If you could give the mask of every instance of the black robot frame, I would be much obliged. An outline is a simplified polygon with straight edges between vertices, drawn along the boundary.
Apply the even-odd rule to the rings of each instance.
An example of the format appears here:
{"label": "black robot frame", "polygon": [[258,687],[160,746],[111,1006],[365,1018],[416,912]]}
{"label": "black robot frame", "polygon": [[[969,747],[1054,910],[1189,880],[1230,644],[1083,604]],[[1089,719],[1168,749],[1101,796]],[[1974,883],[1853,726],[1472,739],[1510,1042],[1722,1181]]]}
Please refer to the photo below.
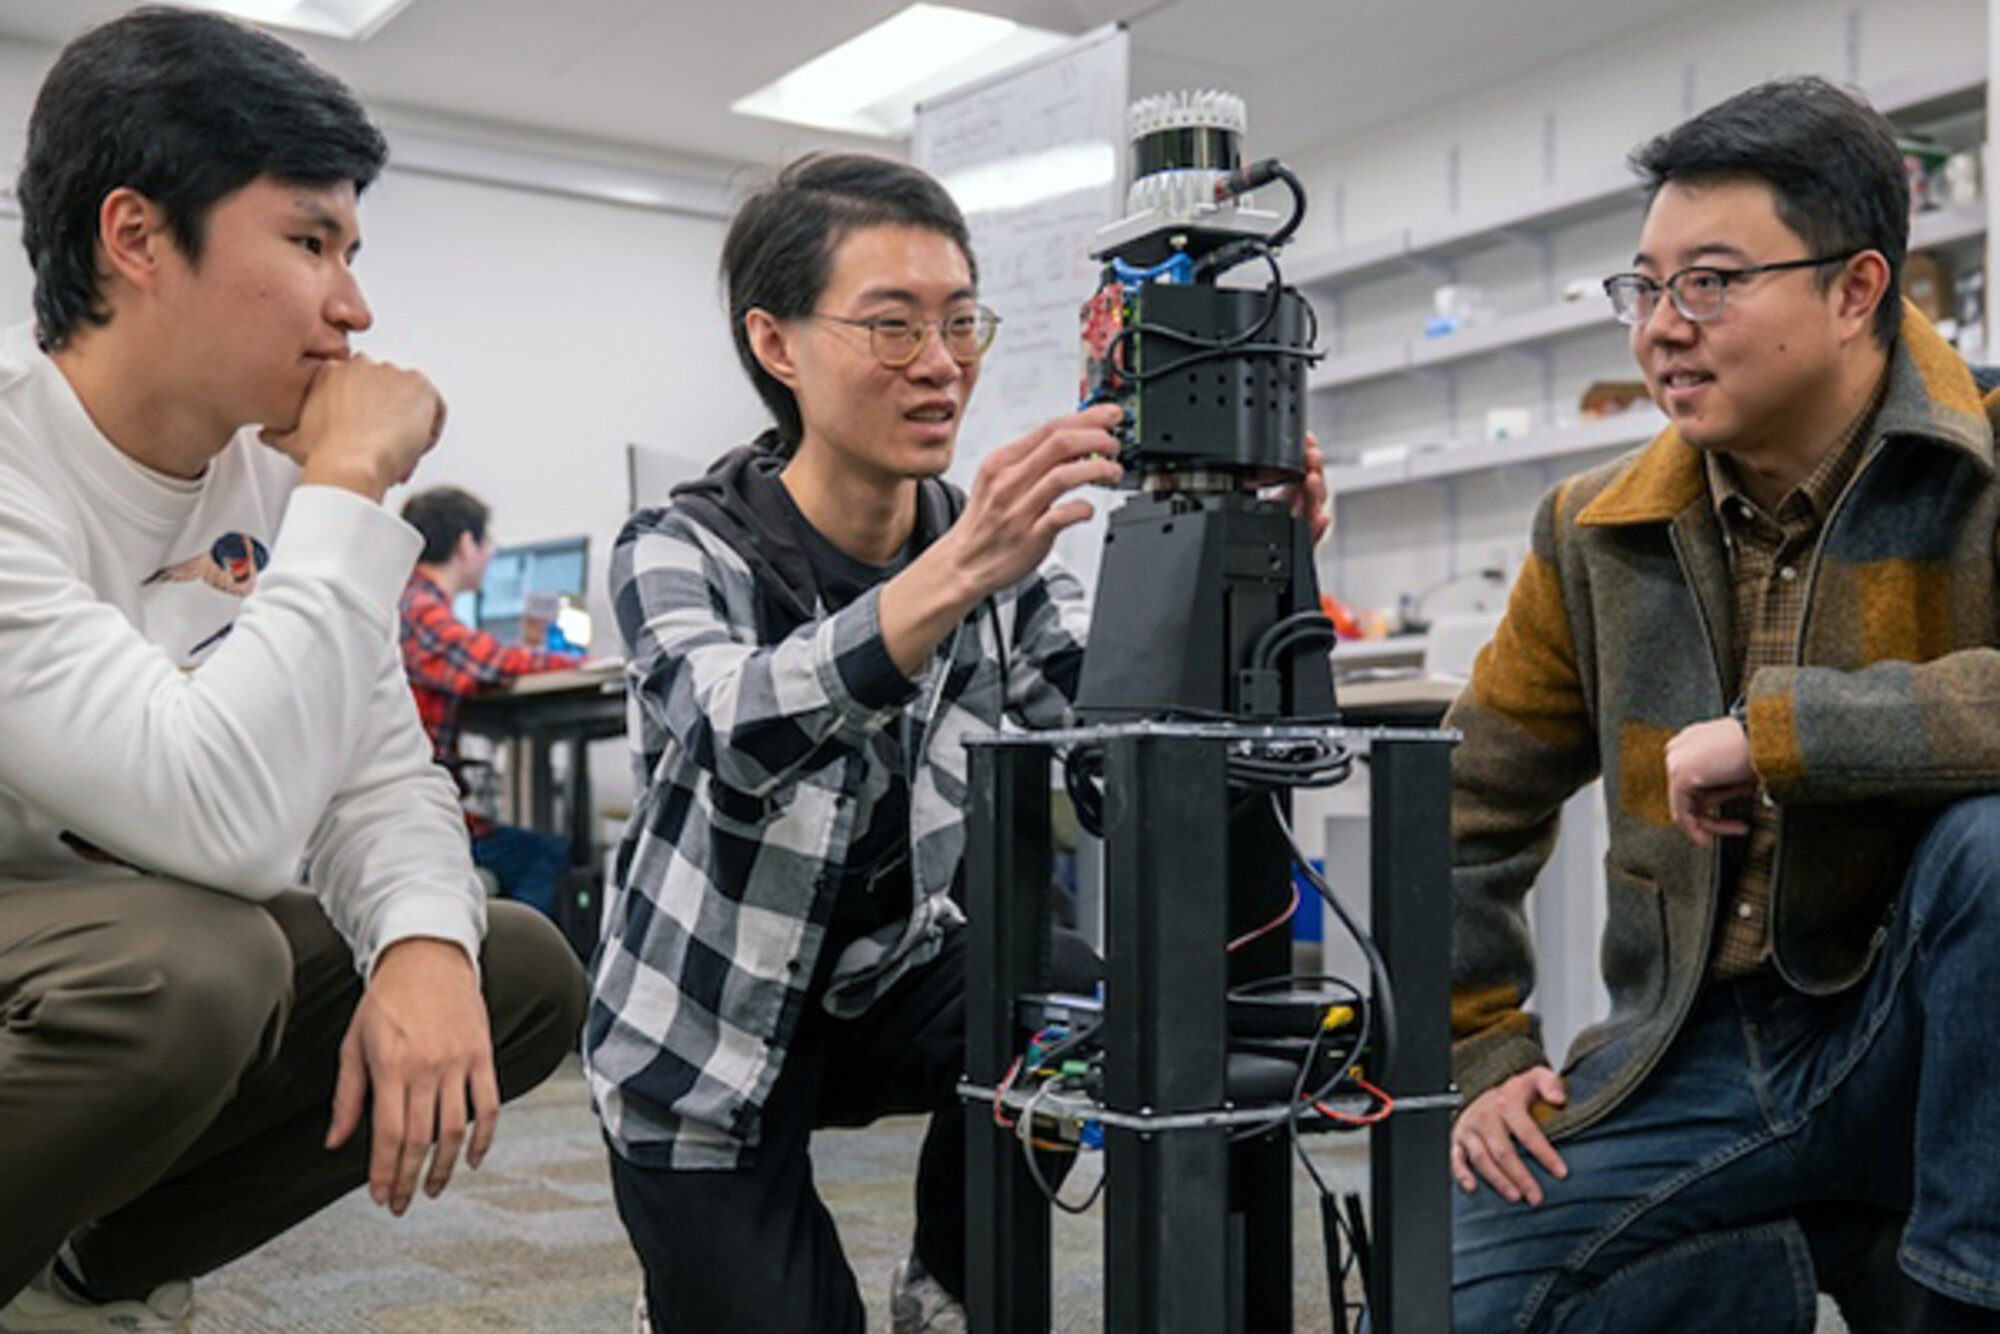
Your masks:
{"label": "black robot frame", "polygon": [[[1286,901],[1293,892],[1289,788],[1342,780],[1361,751],[1371,767],[1371,866],[1337,869],[1341,880],[1371,884],[1371,979],[1363,1011],[1375,1025],[1340,1058],[1366,1064],[1385,1097],[1372,1134],[1373,1240],[1362,1260],[1376,1334],[1441,1334],[1449,1329],[1449,1049],[1448,733],[1341,728],[1331,674],[1332,628],[1320,611],[1309,521],[1259,490],[1303,475],[1306,379],[1316,333],[1309,303],[1283,283],[1274,255],[1305,208],[1297,180],[1273,162],[1231,172],[1217,196],[1281,178],[1294,194],[1295,215],[1271,235],[1177,221],[1106,248],[1086,396],[1124,406],[1121,460],[1140,491],[1110,518],[1079,692],[1080,730],[1052,736],[975,738],[970,744],[968,1059],[969,1200],[968,1311],[973,1334],[1045,1334],[1050,1327],[1048,1182],[1014,1141],[1033,1113],[1008,1094],[1048,985],[1048,783],[1051,758],[1064,754],[1080,811],[1104,836],[1107,986],[1091,1041],[1097,1074],[1080,1076],[1102,1127],[1107,1157],[1105,1325],[1110,1334],[1276,1334],[1293,1330],[1292,1151],[1305,1121],[1296,1112],[1318,1039],[1287,1096],[1246,1092],[1231,1076],[1243,1056],[1231,999],[1293,974]],[[1217,286],[1217,279],[1253,260],[1269,267],[1265,287]],[[1139,144],[1141,166],[1160,156],[1160,144]],[[1343,1294],[1334,1291],[1336,1330],[1345,1330]]]}

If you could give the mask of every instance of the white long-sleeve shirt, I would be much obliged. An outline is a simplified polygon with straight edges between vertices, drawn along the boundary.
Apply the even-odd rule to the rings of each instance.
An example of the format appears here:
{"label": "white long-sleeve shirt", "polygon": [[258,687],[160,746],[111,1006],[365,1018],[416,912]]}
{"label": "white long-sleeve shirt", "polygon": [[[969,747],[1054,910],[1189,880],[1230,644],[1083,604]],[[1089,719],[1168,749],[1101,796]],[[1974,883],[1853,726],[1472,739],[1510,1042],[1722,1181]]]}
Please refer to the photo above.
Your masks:
{"label": "white long-sleeve shirt", "polygon": [[98,431],[62,373],[22,327],[0,337],[0,879],[53,879],[100,874],[112,862],[255,899],[308,882],[365,970],[388,943],[418,935],[460,942],[476,960],[485,917],[454,790],[432,758],[395,650],[396,602],[420,546],[418,535],[378,505],[341,489],[299,485],[299,468],[245,430],[193,482],[170,478],[135,463]]}

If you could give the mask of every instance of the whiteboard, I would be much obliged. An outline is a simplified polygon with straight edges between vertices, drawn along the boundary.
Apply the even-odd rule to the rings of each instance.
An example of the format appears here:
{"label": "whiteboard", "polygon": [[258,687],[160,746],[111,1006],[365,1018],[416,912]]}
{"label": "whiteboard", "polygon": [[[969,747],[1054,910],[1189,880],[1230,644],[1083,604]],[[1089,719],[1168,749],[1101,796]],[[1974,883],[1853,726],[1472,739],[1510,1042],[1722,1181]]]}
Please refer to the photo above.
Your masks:
{"label": "whiteboard", "polygon": [[[1129,34],[1115,24],[988,80],[920,104],[915,113],[912,160],[942,181],[966,214],[978,265],[981,299],[1001,316],[1001,329],[982,366],[950,476],[968,486],[984,454],[1050,419],[1076,410],[1080,394],[1079,308],[1097,288],[1099,266],[1088,257],[1096,231],[1124,214]],[[1094,520],[1064,532],[1056,554],[1094,591],[1107,511],[1121,494],[1092,488],[1083,493],[1098,510]]]}

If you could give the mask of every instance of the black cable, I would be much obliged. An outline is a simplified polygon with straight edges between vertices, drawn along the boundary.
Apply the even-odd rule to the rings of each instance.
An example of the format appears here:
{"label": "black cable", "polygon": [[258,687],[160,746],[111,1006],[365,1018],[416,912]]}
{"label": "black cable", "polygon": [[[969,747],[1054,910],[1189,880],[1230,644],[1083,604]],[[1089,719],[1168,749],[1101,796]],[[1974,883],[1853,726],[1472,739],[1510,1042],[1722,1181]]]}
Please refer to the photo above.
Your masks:
{"label": "black cable", "polygon": [[[1355,1037],[1333,1064],[1334,1072],[1322,1085],[1307,1093],[1306,1084],[1324,1038],[1324,1031],[1315,1035],[1295,1086],[1289,1113],[1295,1127],[1302,1116],[1316,1104],[1334,1095],[1342,1084],[1348,1080],[1350,1069],[1366,1050],[1372,1033],[1373,1018],[1372,1007],[1364,1002],[1359,1007],[1359,1021]],[[1343,1127],[1339,1122],[1327,1121],[1329,1130],[1356,1129],[1361,1127]]]}
{"label": "black cable", "polygon": [[1295,235],[1303,221],[1307,210],[1307,197],[1303,184],[1291,170],[1279,163],[1273,163],[1275,177],[1285,184],[1293,199],[1294,210],[1290,218],[1267,240],[1274,249],[1283,246]]}
{"label": "black cable", "polygon": [[1354,755],[1348,747],[1321,739],[1268,743],[1264,754],[1237,753],[1229,757],[1228,772],[1232,782],[1277,788],[1337,786],[1352,774]]}
{"label": "black cable", "polygon": [[1361,1277],[1363,1292],[1363,1310],[1372,1306],[1372,1293],[1369,1286],[1372,1273],[1372,1247],[1359,1195],[1350,1191],[1343,1198],[1347,1216],[1347,1230],[1355,1249],[1355,1258]]}
{"label": "black cable", "polygon": [[[1317,364],[1327,353],[1314,349],[1318,339],[1318,318],[1310,303],[1302,303],[1308,327],[1304,346],[1257,342],[1276,319],[1287,291],[1275,252],[1296,234],[1307,212],[1307,195],[1298,176],[1276,159],[1265,159],[1238,169],[1218,182],[1214,194],[1218,204],[1274,181],[1284,183],[1292,199],[1292,214],[1269,237],[1249,237],[1224,245],[1197,260],[1193,275],[1205,285],[1213,285],[1221,276],[1253,259],[1261,259],[1271,272],[1262,313],[1248,328],[1220,337],[1142,320],[1122,326],[1105,346],[1102,359],[1110,374],[1134,387],[1213,360],[1260,354]],[[1194,347],[1196,351],[1142,371],[1127,366],[1127,352],[1141,333],[1169,339]],[[1103,398],[1108,384],[1101,384],[1089,397],[1093,401]]]}
{"label": "black cable", "polygon": [[[1334,1334],[1348,1334],[1350,1309],[1357,1314],[1366,1309],[1366,1303],[1350,1303],[1346,1296],[1348,1274],[1357,1267],[1366,1251],[1366,1239],[1356,1234],[1353,1221],[1343,1215],[1341,1199],[1335,1195],[1306,1150],[1295,1117],[1290,1128],[1290,1141],[1294,1154],[1307,1173],[1318,1196],[1330,1311]],[[1362,1277],[1364,1296],[1366,1292],[1366,1273]],[[1343,1237],[1347,1243],[1344,1253],[1341,1244]]]}
{"label": "black cable", "polygon": [[[1318,1103],[1334,1095],[1349,1076],[1349,1070],[1366,1048],[1372,1032],[1372,1007],[1362,998],[1358,989],[1344,979],[1324,974],[1291,974],[1280,977],[1260,980],[1265,983],[1331,982],[1348,990],[1358,1002],[1359,1022],[1354,1037],[1332,1063],[1333,1074],[1317,1088],[1307,1093],[1307,1085],[1328,1031],[1323,1026],[1315,1032],[1300,1063],[1287,1104],[1268,1119],[1234,1135],[1232,1139],[1255,1139],[1282,1125],[1296,1138],[1300,1121]],[[1326,1129],[1337,1131],[1360,1129],[1329,1120]],[[1260,984],[1254,981],[1230,992],[1233,996]]]}
{"label": "black cable", "polygon": [[[1051,1205],[1067,1213],[1079,1214],[1089,1211],[1105,1187],[1101,1176],[1088,1198],[1079,1205],[1071,1206],[1059,1198],[1059,1187],[1050,1185],[1042,1169],[1033,1141],[1033,1117],[1039,1100],[1064,1078],[1059,1072],[1045,1078],[1027,1098],[1016,1116],[1015,1129],[1030,1178]],[[1035,1070],[1044,1069],[1094,1040],[1102,1028],[1104,1020],[1100,1019],[1079,1025],[1064,1037],[1035,1053]]]}
{"label": "black cable", "polygon": [[1069,747],[1063,758],[1063,768],[1065,787],[1077,816],[1080,827],[1094,837],[1102,838],[1104,801],[1102,782],[1104,751],[1101,746],[1079,746]]}
{"label": "black cable", "polygon": [[[1267,243],[1261,240],[1238,243],[1246,247],[1244,259],[1254,256],[1263,258],[1270,269],[1271,281],[1265,289],[1266,300],[1257,321],[1241,330],[1227,335],[1216,335],[1142,320],[1122,327],[1107,346],[1106,356],[1120,373],[1137,381],[1158,373],[1151,371],[1141,374],[1130,371],[1117,359],[1117,354],[1140,333],[1168,338],[1208,351],[1238,350],[1254,342],[1274,321],[1282,303],[1282,273]],[[1245,261],[1238,259],[1230,267]]]}
{"label": "black cable", "polygon": [[1316,609],[1296,612],[1281,618],[1263,632],[1254,643],[1250,655],[1250,670],[1265,672],[1279,670],[1285,658],[1305,648],[1320,645],[1331,651],[1337,642],[1337,635],[1331,619],[1321,611]]}
{"label": "black cable", "polygon": [[[1225,994],[1229,999],[1247,999],[1261,996],[1279,986],[1294,987],[1301,985],[1331,985],[1341,988],[1352,1001],[1365,1002],[1365,996],[1355,984],[1338,975],[1318,973],[1291,973],[1260,978],[1230,987]],[[1336,999],[1332,1003],[1341,1003]]]}
{"label": "black cable", "polygon": [[1050,1184],[1042,1170],[1032,1139],[1032,1119],[1036,1103],[1047,1092],[1054,1081],[1047,1081],[1036,1089],[1028,1098],[1017,1118],[1016,1133],[1030,1178],[1050,1205],[1068,1214],[1083,1214],[1092,1207],[1103,1191],[1107,1176],[1102,1174],[1089,1195],[1082,1203],[1072,1206],[1061,1200],[1058,1187]]}
{"label": "black cable", "polygon": [[1341,1219],[1337,1200],[1322,1188],[1319,1197],[1319,1207],[1323,1239],[1324,1261],[1328,1290],[1330,1317],[1334,1334],[1349,1334],[1345,1288],[1346,1265],[1340,1244]]}
{"label": "black cable", "polygon": [[1330,621],[1316,611],[1313,615],[1317,623],[1297,627],[1274,640],[1267,647],[1268,659],[1257,665],[1265,669],[1274,669],[1280,666],[1283,658],[1303,647],[1308,647],[1316,644],[1331,647],[1337,641],[1337,634]]}
{"label": "black cable", "polygon": [[1136,384],[1167,376],[1193,365],[1251,354],[1262,353],[1316,364],[1325,358],[1326,353],[1307,347],[1299,347],[1288,344],[1258,343],[1213,348],[1192,353],[1160,366],[1141,372],[1126,372],[1126,378]]}
{"label": "black cable", "polygon": [[1370,1016],[1379,1015],[1381,1038],[1375,1061],[1376,1070],[1385,1072],[1390,1068],[1397,1035],[1396,1007],[1392,983],[1380,952],[1368,932],[1361,928],[1324,878],[1304,855],[1285,815],[1283,804],[1274,792],[1272,799],[1273,817],[1290,846],[1298,867],[1337,916],[1350,936],[1361,950],[1369,966],[1374,1003],[1366,1008]]}
{"label": "black cable", "polygon": [[[1312,348],[1317,339],[1317,316],[1308,303],[1304,307],[1309,320],[1308,335],[1304,346],[1255,342],[1276,319],[1285,291],[1281,271],[1269,243],[1261,239],[1240,243],[1245,248],[1243,258],[1232,261],[1225,269],[1252,257],[1262,258],[1270,268],[1271,280],[1265,289],[1266,298],[1261,315],[1253,324],[1235,333],[1219,336],[1143,321],[1123,326],[1106,347],[1105,359],[1120,377],[1137,386],[1201,362],[1237,355],[1264,353],[1317,363],[1327,355]],[[1126,366],[1123,353],[1140,333],[1171,339],[1199,350],[1143,372]]]}
{"label": "black cable", "polygon": [[1296,233],[1306,214],[1307,198],[1303,184],[1293,172],[1277,159],[1264,159],[1239,168],[1222,178],[1215,186],[1215,199],[1217,203],[1245,194],[1275,180],[1285,184],[1293,200],[1293,214],[1265,242],[1273,248],[1281,247]]}
{"label": "black cable", "polygon": [[[1225,762],[1229,782],[1254,798],[1274,790],[1335,787],[1351,778],[1356,758],[1349,748],[1319,738],[1261,744],[1267,747],[1284,747],[1291,754],[1231,754]],[[1081,828],[1095,837],[1104,837],[1104,747],[1096,745],[1070,746],[1063,756],[1064,784]],[[1240,723],[1241,717],[1217,711],[1178,711],[1172,717],[1183,721]],[[1338,722],[1337,716],[1315,721]]]}
{"label": "black cable", "polygon": [[1277,642],[1307,630],[1333,633],[1332,621],[1319,609],[1297,611],[1280,618],[1258,636],[1252,647],[1251,661],[1252,667],[1263,668],[1274,665]]}

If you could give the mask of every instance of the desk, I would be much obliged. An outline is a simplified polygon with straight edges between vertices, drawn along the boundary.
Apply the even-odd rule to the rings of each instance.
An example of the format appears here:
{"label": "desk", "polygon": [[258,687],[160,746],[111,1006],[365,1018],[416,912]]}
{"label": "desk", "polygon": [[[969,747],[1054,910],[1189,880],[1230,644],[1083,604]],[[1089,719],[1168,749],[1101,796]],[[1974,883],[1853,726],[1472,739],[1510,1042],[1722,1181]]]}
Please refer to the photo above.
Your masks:
{"label": "desk", "polygon": [[[587,743],[625,735],[625,701],[622,663],[610,662],[520,677],[507,689],[467,698],[461,705],[460,730],[504,742],[511,748],[509,778],[513,816],[518,821],[525,808],[529,827],[563,834],[570,842],[573,865],[588,865],[594,862]],[[563,822],[556,821],[552,753],[557,744],[569,747]]]}
{"label": "desk", "polygon": [[1427,727],[1435,726],[1466,684],[1462,678],[1413,674],[1406,676],[1371,678],[1336,682],[1336,704],[1339,711],[1352,720],[1372,726],[1381,725]]}

